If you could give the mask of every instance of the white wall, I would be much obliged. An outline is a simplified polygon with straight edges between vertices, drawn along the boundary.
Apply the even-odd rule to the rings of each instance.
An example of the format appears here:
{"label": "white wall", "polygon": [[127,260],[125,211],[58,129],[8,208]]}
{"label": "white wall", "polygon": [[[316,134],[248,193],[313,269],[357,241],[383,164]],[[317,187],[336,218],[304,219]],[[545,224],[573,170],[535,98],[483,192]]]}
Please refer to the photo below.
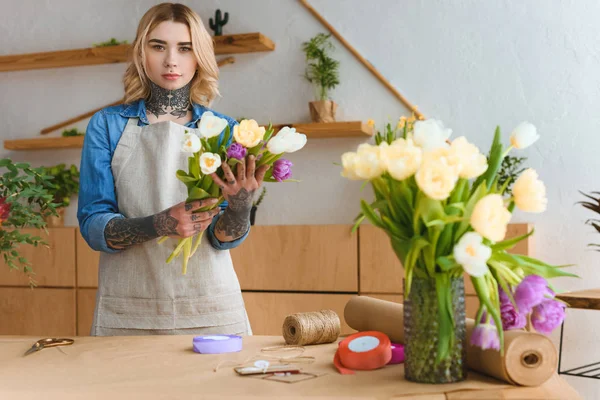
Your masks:
{"label": "white wall", "polygon": [[[543,139],[523,153],[529,166],[536,168],[548,187],[549,209],[544,215],[515,214],[515,221],[535,222],[537,256],[556,264],[574,263],[583,280],[560,280],[561,288],[573,290],[600,286],[596,264],[600,255],[586,250],[586,244],[600,239],[584,221],[593,216],[574,203],[582,198],[577,191],[600,190],[597,172],[600,162],[597,156],[600,94],[600,31],[597,27],[600,4],[595,0],[561,1],[460,1],[422,0],[411,1],[311,0],[311,4],[427,116],[441,119],[459,135],[465,135],[487,151],[496,124],[501,125],[506,136],[519,121],[528,120],[536,125]],[[221,69],[221,98],[213,107],[234,117],[249,116],[262,122],[308,121],[308,102],[314,92],[302,78],[304,64],[301,43],[325,28],[295,0],[198,0],[185,2],[197,11],[206,23],[217,7],[230,13],[230,21],[224,28],[225,33],[263,32],[277,43],[276,52],[236,55],[237,62]],[[2,0],[0,17],[1,55],[86,47],[112,37],[132,41],[139,18],[156,1],[26,0]],[[125,64],[0,73],[2,139],[36,137],[41,129],[117,99],[122,95],[121,77]],[[269,192],[257,217],[258,224],[349,224],[359,208],[360,184],[340,179],[337,165],[342,152],[355,149],[362,139],[312,140],[304,151],[292,155],[295,177],[303,180],[302,184],[268,185]],[[341,86],[332,93],[340,108],[339,120],[375,119],[380,124],[395,120],[407,110],[338,42],[336,56],[341,62]],[[570,310],[566,329],[565,368],[600,361],[597,348],[600,313]],[[78,150],[34,152],[9,152],[2,149],[0,155],[42,166],[62,162],[79,164]],[[600,398],[600,384],[591,379],[566,378],[587,398]],[[67,224],[76,225],[75,202],[67,214]],[[84,130],[88,121],[83,121],[76,126]]]}

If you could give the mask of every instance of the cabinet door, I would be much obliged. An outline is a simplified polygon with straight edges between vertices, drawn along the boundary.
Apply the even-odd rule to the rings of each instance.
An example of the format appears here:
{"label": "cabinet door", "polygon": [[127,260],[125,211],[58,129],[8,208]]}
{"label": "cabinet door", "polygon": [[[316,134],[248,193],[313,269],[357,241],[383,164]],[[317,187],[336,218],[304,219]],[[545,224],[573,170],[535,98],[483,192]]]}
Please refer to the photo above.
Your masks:
{"label": "cabinet door", "polygon": [[[382,230],[372,225],[364,224],[359,229],[360,278],[360,293],[403,294],[403,286],[404,270],[393,250],[387,234]],[[506,239],[524,235],[532,229],[532,225],[524,223],[508,224]],[[530,236],[514,247],[510,252],[515,254],[532,255],[533,238]],[[465,294],[470,295],[476,294],[470,279],[465,276]]]}
{"label": "cabinet door", "polygon": [[77,277],[78,287],[83,287],[96,288],[98,285],[98,270],[100,253],[91,249],[81,235],[78,228],[76,235],[77,239],[76,243],[77,259]]}
{"label": "cabinet door", "polygon": [[96,293],[98,289],[77,289],[77,336],[89,336],[91,329],[95,307]]}
{"label": "cabinet door", "polygon": [[289,314],[319,311],[325,309],[329,309],[335,311],[340,319],[342,334],[347,334],[355,332],[344,322],[344,309],[346,304],[354,296],[350,295],[324,294],[271,293],[244,292],[243,295],[247,312],[249,317],[254,335],[269,335],[282,336],[282,327],[285,319]]}
{"label": "cabinet door", "polygon": [[[42,245],[38,246],[23,244],[18,249],[19,254],[28,260],[34,273],[33,278],[38,286],[63,287],[75,287],[75,267],[75,228],[66,227],[64,228],[48,228],[48,235],[44,230],[36,229],[23,229],[19,232],[39,237],[48,242],[48,247]],[[29,286],[29,278],[23,271],[11,270],[2,258],[0,264],[0,286]]]}
{"label": "cabinet door", "polygon": [[291,291],[358,292],[358,284],[357,235],[350,232],[350,225],[289,225],[287,226],[254,226],[244,243],[231,251],[233,262],[243,290]]}
{"label": "cabinet door", "polygon": [[76,336],[76,312],[75,289],[43,288],[0,288],[0,335],[58,336]]}

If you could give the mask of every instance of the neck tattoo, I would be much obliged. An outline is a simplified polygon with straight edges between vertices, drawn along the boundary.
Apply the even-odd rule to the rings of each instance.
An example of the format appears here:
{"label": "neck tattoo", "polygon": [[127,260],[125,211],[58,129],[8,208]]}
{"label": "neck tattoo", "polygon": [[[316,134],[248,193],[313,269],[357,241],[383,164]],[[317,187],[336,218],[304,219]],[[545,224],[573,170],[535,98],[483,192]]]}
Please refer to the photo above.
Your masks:
{"label": "neck tattoo", "polygon": [[192,109],[189,99],[191,82],[181,88],[174,90],[165,89],[150,81],[151,89],[151,94],[150,98],[146,103],[146,107],[147,111],[157,117],[168,114],[181,118],[186,116],[188,111]]}

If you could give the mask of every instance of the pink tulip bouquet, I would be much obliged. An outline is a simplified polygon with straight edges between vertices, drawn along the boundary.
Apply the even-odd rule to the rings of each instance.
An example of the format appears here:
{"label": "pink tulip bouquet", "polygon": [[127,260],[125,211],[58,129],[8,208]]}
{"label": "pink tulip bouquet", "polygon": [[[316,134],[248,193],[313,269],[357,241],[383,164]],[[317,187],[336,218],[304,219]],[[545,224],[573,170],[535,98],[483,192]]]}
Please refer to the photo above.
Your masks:
{"label": "pink tulip bouquet", "polygon": [[[284,127],[275,134],[272,125],[267,128],[261,126],[254,120],[243,120],[231,131],[228,121],[207,111],[202,116],[198,126],[199,135],[186,130],[182,143],[182,151],[191,155],[188,159],[188,171],[178,170],[176,176],[187,188],[188,195],[186,202],[211,198],[218,198],[218,203],[196,211],[199,212],[217,208],[224,200],[220,187],[215,183],[210,175],[216,172],[219,177],[223,177],[222,163],[226,163],[234,169],[235,165],[249,155],[256,156],[256,167],[270,165],[263,182],[286,182],[297,181],[292,179],[292,162],[281,157],[286,153],[296,152],[304,147],[307,141],[306,135],[296,132],[294,128]],[[203,236],[203,231],[197,235],[179,240],[175,248],[166,261],[168,264],[178,257],[182,256],[182,273],[186,274],[188,261],[198,248]],[[163,243],[169,237],[160,237],[158,243]]]}

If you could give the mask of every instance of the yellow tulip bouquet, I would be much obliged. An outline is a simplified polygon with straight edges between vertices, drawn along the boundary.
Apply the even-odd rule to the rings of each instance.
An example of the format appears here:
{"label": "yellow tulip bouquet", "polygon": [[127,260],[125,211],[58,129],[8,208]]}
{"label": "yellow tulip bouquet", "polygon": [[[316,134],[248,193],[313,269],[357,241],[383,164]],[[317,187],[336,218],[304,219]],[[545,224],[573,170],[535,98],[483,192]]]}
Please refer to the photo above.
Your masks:
{"label": "yellow tulip bouquet", "polygon": [[[405,327],[414,322],[406,339],[406,379],[433,382],[442,382],[464,379],[465,371],[452,372],[453,359],[465,358],[465,337],[463,273],[468,274],[480,302],[470,343],[483,349],[492,348],[503,352],[503,330],[523,328],[527,316],[539,332],[548,333],[562,322],[565,307],[554,298],[554,291],[545,279],[562,276],[576,276],[554,266],[528,256],[511,254],[506,252],[534,232],[505,241],[506,230],[515,206],[525,212],[543,212],[547,203],[544,185],[533,169],[527,169],[515,180],[510,197],[505,191],[510,180],[499,186],[497,174],[503,160],[512,148],[525,149],[539,138],[533,125],[526,123],[519,125],[512,134],[508,148],[502,148],[500,128],[496,129],[488,158],[463,136],[450,141],[451,130],[435,119],[416,121],[414,117],[407,119],[403,117],[394,129],[388,124],[384,132],[375,136],[375,145],[361,144],[356,151],[342,154],[343,177],[353,180],[362,180],[371,183],[375,197],[374,202],[361,201],[361,212],[357,218],[354,230],[366,219],[387,233],[394,251],[404,268],[405,302]],[[415,278],[429,283],[430,295],[412,292]],[[426,307],[435,310],[429,322],[424,322]],[[427,377],[431,373],[442,371],[443,378]],[[419,344],[418,334],[428,340]],[[457,338],[457,330],[464,336]]]}
{"label": "yellow tulip bouquet", "polygon": [[[256,156],[256,167],[270,165],[263,182],[292,182],[291,161],[281,158],[284,153],[291,153],[302,149],[307,141],[306,135],[298,132],[293,128],[283,127],[274,136],[274,129],[271,124],[266,128],[257,124],[256,120],[246,119],[235,125],[232,133],[228,121],[207,111],[202,116],[198,126],[199,135],[186,129],[182,144],[182,152],[192,154],[188,159],[188,171],[178,170],[176,176],[187,188],[188,195],[186,202],[211,198],[218,198],[218,203],[195,211],[202,212],[219,207],[225,200],[218,185],[214,181],[210,175],[216,172],[222,179],[224,175],[221,165],[224,161],[232,168],[250,154]],[[175,248],[166,261],[170,264],[176,257],[182,256],[182,273],[186,274],[188,262],[200,245],[204,231],[194,236],[179,240]],[[159,243],[166,241],[169,237],[160,237]]]}

